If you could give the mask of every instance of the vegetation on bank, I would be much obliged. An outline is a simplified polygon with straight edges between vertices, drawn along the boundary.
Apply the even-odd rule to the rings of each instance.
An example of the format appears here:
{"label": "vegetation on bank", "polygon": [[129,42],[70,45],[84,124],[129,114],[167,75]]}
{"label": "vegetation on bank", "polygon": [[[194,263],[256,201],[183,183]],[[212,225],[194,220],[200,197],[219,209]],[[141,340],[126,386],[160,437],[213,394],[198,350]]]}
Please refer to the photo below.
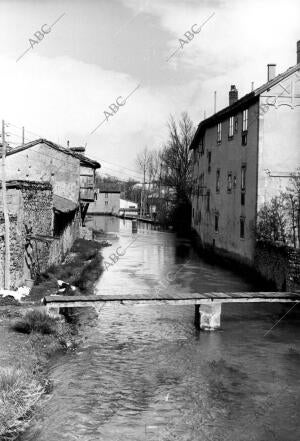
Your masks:
{"label": "vegetation on bank", "polygon": [[26,429],[30,421],[42,395],[51,391],[51,384],[47,378],[46,369],[46,365],[50,357],[56,353],[75,346],[74,339],[75,330],[62,321],[50,317],[42,310],[35,309],[26,311],[21,317],[16,318],[12,321],[10,326],[13,331],[27,335],[20,356],[20,361],[17,361],[13,367],[8,366],[0,368],[0,437],[1,441],[11,441],[16,439],[20,433]]}
{"label": "vegetation on bank", "polygon": [[44,392],[44,389],[39,380],[27,370],[8,367],[0,369],[0,439],[3,441],[9,441],[13,440],[23,431],[31,417],[33,408],[35,407],[41,396]]}
{"label": "vegetation on bank", "polygon": [[64,262],[58,265],[53,265],[45,272],[39,275],[30,293],[30,299],[35,301],[43,298],[43,297],[57,292],[58,287],[57,280],[61,280],[74,286],[82,293],[87,295],[87,294],[91,293],[95,283],[99,278],[103,271],[102,264],[102,257],[99,251],[102,247],[101,242],[91,241],[93,240],[77,239]]}

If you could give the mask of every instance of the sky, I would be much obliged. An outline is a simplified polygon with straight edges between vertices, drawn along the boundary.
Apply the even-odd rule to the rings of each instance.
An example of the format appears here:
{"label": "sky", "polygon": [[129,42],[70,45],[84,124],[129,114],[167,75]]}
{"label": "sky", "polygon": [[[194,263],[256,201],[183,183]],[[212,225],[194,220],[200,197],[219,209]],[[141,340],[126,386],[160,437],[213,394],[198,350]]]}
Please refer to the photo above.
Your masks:
{"label": "sky", "polygon": [[300,38],[299,20],[300,12],[300,0],[34,0],[0,0],[0,118],[7,123],[8,140],[13,147],[21,142],[21,128],[25,126],[25,136],[27,141],[43,137],[66,147],[68,139],[71,146],[86,145],[86,154],[101,163],[101,173],[126,178],[142,179],[136,164],[136,155],[146,146],[150,149],[159,149],[168,139],[167,125],[171,114],[178,120],[182,112],[187,111],[195,125],[213,113],[214,90],[217,92],[217,111],[228,105],[228,93],[231,85],[236,84],[240,97],[251,91],[251,81],[258,87],[267,81],[267,63],[276,63],[278,74],[296,63],[296,43]]}

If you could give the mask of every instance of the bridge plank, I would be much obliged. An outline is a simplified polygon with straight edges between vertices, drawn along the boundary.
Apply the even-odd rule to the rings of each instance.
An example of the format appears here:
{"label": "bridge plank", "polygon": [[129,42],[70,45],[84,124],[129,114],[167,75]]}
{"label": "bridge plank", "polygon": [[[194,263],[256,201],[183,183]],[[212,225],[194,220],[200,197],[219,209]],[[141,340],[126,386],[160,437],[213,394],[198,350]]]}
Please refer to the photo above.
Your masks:
{"label": "bridge plank", "polygon": [[77,296],[65,296],[61,295],[47,296],[43,299],[43,303],[48,306],[67,307],[77,307],[92,306],[97,303],[102,303],[113,304],[117,303],[126,304],[170,304],[174,305],[179,304],[193,305],[202,303],[206,304],[214,301],[223,303],[240,302],[238,303],[259,302],[300,302],[300,292],[247,292],[225,293],[218,292],[204,293],[186,293],[162,292],[158,295],[154,292],[150,291],[132,295],[128,294],[116,295],[99,295],[85,296],[81,295]]}

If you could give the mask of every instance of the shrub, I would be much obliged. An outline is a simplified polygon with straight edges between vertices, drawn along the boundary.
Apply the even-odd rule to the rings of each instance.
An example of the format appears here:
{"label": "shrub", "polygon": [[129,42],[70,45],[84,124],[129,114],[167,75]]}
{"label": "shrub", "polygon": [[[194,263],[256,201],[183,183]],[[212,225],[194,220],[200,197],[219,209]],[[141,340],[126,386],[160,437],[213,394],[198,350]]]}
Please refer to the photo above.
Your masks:
{"label": "shrub", "polygon": [[27,334],[29,334],[32,332],[37,332],[43,334],[56,334],[56,323],[55,319],[49,316],[45,313],[37,310],[33,310],[26,313],[23,318],[20,319],[13,324],[12,327],[15,331]]}
{"label": "shrub", "polygon": [[17,435],[25,429],[26,423],[30,420],[32,410],[43,393],[43,387],[30,375],[23,370],[12,368],[0,368],[0,437],[1,441],[9,441],[16,439]]}

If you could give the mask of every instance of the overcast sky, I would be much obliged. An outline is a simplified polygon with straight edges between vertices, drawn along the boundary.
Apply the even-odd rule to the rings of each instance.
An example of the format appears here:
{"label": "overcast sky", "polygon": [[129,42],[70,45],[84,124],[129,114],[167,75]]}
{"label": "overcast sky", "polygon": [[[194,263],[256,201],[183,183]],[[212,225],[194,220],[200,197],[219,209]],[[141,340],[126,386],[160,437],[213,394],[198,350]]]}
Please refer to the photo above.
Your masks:
{"label": "overcast sky", "polygon": [[[300,39],[299,19],[300,13],[300,0],[63,0],[0,0],[0,35],[1,39],[0,60],[0,118],[14,125],[9,126],[10,142],[20,142],[21,126],[25,126],[27,138],[31,140],[39,135],[65,146],[68,139],[71,145],[87,145],[87,154],[101,163],[103,172],[126,178],[136,176],[135,160],[137,152],[146,146],[158,149],[167,138],[166,126],[170,113],[177,117],[186,110],[196,125],[203,119],[204,110],[209,117],[213,110],[213,94],[216,89],[218,110],[227,105],[230,85],[236,84],[240,97],[250,91],[252,81],[258,86],[266,82],[267,63],[276,63],[278,74],[296,63],[296,41]],[[168,62],[168,58],[179,46],[179,39],[194,25],[195,31],[210,17],[198,33],[188,44],[184,44]],[[29,38],[38,41],[34,34],[42,28],[46,29],[59,18],[59,20],[37,45]],[[118,99],[121,104],[132,91],[132,94],[113,116],[103,113]],[[20,60],[16,61],[29,46],[29,50]]]}

